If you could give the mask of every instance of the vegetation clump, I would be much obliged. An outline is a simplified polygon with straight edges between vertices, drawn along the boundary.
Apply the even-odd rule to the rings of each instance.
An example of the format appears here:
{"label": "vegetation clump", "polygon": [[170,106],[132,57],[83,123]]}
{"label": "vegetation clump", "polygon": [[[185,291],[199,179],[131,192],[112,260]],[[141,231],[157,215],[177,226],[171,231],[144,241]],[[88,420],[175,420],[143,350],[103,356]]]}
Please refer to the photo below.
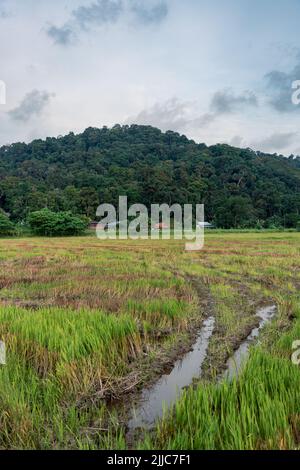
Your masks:
{"label": "vegetation clump", "polygon": [[0,236],[9,236],[14,235],[15,231],[15,229],[14,225],[10,220],[8,216],[4,213],[0,211]]}
{"label": "vegetation clump", "polygon": [[42,210],[34,212],[30,214],[29,213],[28,222],[33,233],[37,235],[44,236],[66,236],[79,235],[83,233],[87,227],[86,221],[82,218],[72,215],[71,212],[54,212],[47,209]]}
{"label": "vegetation clump", "polygon": [[300,157],[267,154],[249,149],[236,148],[223,144],[209,146],[198,144],[175,132],[163,132],[150,126],[123,126],[117,125],[112,128],[89,128],[77,135],[70,133],[62,137],[43,140],[35,140],[29,144],[17,143],[0,148],[0,208],[11,214],[12,220],[17,221],[26,220],[28,214],[47,207],[53,212],[68,211],[94,219],[98,205],[102,203],[117,205],[119,195],[128,195],[128,204],[143,203],[150,209],[150,204],[205,204],[205,219],[220,228],[277,227],[296,228],[300,210]]}

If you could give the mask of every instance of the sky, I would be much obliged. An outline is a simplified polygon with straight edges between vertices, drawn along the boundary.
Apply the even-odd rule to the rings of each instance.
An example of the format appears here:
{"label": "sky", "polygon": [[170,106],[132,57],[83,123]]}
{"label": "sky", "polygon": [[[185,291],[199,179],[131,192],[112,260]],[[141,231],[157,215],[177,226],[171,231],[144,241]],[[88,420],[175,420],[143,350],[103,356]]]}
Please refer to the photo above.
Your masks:
{"label": "sky", "polygon": [[6,102],[0,105],[0,146],[20,141],[28,142],[34,139],[82,132],[85,128],[137,123],[156,126],[163,130],[172,130],[209,145],[222,143],[285,155],[300,154],[300,106],[292,103],[292,82],[300,79],[300,41],[299,36],[300,0],[59,0],[0,0],[0,91],[6,88]]}

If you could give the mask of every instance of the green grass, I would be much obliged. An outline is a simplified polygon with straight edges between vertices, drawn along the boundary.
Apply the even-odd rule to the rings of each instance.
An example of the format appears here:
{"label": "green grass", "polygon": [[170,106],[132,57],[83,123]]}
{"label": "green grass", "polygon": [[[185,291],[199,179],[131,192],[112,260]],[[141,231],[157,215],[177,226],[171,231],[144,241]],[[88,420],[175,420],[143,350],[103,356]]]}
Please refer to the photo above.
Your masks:
{"label": "green grass", "polygon": [[299,425],[300,371],[296,366],[291,367],[290,361],[277,358],[258,350],[252,354],[242,376],[229,384],[199,386],[195,391],[189,390],[176,405],[172,413],[164,419],[157,430],[157,435],[154,441],[148,440],[142,447],[178,450],[196,449],[213,450],[221,450],[287,449],[295,448],[299,445],[293,432],[293,424]]}
{"label": "green grass", "polygon": [[[134,445],[144,448],[197,449],[219,449],[294,448],[299,446],[299,368],[291,363],[292,343],[300,338],[299,299],[300,275],[300,233],[223,233],[211,232],[207,234],[204,250],[194,253],[185,253],[183,241],[100,241],[92,237],[70,238],[33,238],[0,240],[0,338],[7,345],[7,366],[0,366],[0,449],[121,449],[126,448],[124,418],[114,400],[129,403],[129,391],[137,392],[150,381],[158,378],[157,372],[176,359],[175,351],[189,347],[195,330],[207,315],[215,315],[216,326],[204,365],[205,379],[195,390],[188,390],[159,424],[154,433]],[[253,350],[241,377],[231,383],[213,384],[213,378],[234,348],[256,324],[255,312],[260,304],[277,303],[280,313],[275,321],[267,328],[260,346]]]}
{"label": "green grass", "polygon": [[247,363],[239,377],[230,382],[225,381],[215,384],[200,384],[195,390],[189,389],[158,425],[154,438],[149,436],[139,445],[143,448],[154,449],[186,450],[190,449],[219,450],[294,449],[300,448],[300,368],[291,362],[291,350],[292,340],[300,337],[300,309],[297,308],[297,320],[291,332],[283,335],[272,347],[272,351],[267,350],[262,346],[254,348]]}

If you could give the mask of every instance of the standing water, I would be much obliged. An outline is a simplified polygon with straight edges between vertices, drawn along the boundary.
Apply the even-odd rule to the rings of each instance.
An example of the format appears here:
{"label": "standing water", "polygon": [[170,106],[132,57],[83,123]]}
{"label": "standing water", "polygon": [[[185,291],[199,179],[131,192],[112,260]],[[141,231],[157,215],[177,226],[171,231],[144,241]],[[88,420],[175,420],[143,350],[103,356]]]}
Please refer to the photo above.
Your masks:
{"label": "standing water", "polygon": [[257,311],[257,315],[260,319],[259,326],[251,331],[250,335],[246,339],[235,352],[233,356],[228,360],[225,374],[224,375],[225,378],[230,380],[237,376],[243,364],[247,358],[249,353],[249,349],[253,341],[258,338],[260,331],[274,316],[276,312],[276,305],[265,307]]}
{"label": "standing water", "polygon": [[[128,436],[137,428],[151,428],[157,419],[162,417],[164,410],[171,407],[182,394],[184,389],[192,383],[193,379],[201,377],[201,371],[202,365],[206,357],[210,338],[214,330],[215,320],[213,317],[209,317],[204,323],[199,335],[191,352],[187,353],[182,360],[178,360],[175,364],[170,374],[162,376],[156,384],[152,387],[143,391],[141,399],[141,403],[136,410],[133,410],[133,416],[128,424],[129,431]],[[253,329],[247,338],[235,352],[233,356],[228,360],[225,374],[222,376],[230,380],[237,376],[245,360],[248,356],[250,346],[254,340],[258,338],[260,331],[274,316],[276,312],[276,306],[272,305],[261,309],[257,311],[257,315],[260,319],[259,326]]]}
{"label": "standing water", "polygon": [[209,317],[204,323],[196,342],[193,347],[192,351],[186,354],[183,359],[176,362],[170,374],[162,376],[158,382],[151,388],[146,390],[142,393],[141,404],[136,410],[133,410],[133,417],[128,424],[129,430],[133,430],[137,428],[148,428],[152,427],[156,420],[162,416],[165,408],[169,408],[180,396],[185,388],[192,383],[193,378],[200,377],[202,365],[206,356],[209,340],[213,332],[215,321],[213,317]]}

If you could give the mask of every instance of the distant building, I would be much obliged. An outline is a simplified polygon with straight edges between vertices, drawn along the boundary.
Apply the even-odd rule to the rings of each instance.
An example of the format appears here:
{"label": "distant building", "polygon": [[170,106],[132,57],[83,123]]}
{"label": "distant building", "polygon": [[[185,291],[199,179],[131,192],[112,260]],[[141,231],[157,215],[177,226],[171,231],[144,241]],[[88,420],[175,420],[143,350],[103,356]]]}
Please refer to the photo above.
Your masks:
{"label": "distant building", "polygon": [[214,228],[214,225],[210,223],[206,222],[197,222],[197,227],[202,228]]}
{"label": "distant building", "polygon": [[[92,221],[91,223],[90,221],[89,228],[89,229],[94,230],[96,230],[98,223],[97,221]],[[104,226],[103,227],[104,229]]]}
{"label": "distant building", "polygon": [[163,223],[159,223],[155,225],[154,228],[156,230],[164,230],[169,229],[169,226],[167,224]]}

